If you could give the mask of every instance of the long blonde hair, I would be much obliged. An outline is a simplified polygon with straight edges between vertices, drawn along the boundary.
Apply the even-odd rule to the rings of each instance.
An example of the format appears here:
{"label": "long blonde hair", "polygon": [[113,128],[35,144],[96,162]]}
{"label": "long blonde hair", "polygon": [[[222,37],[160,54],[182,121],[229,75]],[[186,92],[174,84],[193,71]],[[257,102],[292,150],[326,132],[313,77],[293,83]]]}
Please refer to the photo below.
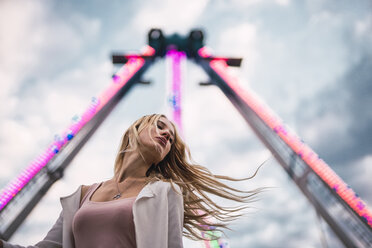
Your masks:
{"label": "long blonde hair", "polygon": [[[193,163],[189,149],[178,134],[176,126],[171,122],[174,129],[174,140],[169,152],[161,162],[156,165],[154,164],[146,171],[147,183],[158,180],[170,182],[171,184],[176,183],[181,189],[183,197],[184,207],[184,228],[183,235],[188,238],[195,240],[215,239],[219,237],[209,237],[203,236],[200,232],[210,231],[212,229],[223,232],[222,228],[228,229],[228,223],[243,215],[236,213],[251,206],[247,206],[263,188],[259,188],[251,191],[240,190],[230,187],[219,180],[240,181],[250,179],[256,175],[257,171],[251,177],[240,179],[236,179],[226,176],[212,174],[208,169],[200,165]],[[115,162],[114,173],[120,180],[122,175],[119,175],[122,162],[126,152],[136,150],[141,144],[139,138],[139,133],[147,127],[151,126],[157,129],[157,123],[161,117],[168,118],[164,115],[158,114],[144,116],[133,123],[127,130],[123,136]],[[212,194],[227,199],[242,203],[240,207],[222,207],[215,203],[207,194]],[[218,220],[211,223],[211,219]]]}

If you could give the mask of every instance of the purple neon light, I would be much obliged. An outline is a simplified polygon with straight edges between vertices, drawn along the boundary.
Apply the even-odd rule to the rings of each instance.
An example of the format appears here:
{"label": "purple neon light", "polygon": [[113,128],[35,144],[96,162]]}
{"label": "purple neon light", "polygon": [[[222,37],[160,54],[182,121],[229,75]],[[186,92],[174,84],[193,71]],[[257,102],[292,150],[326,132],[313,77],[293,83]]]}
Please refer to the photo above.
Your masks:
{"label": "purple neon light", "polygon": [[[62,132],[62,135],[56,135],[53,141],[43,153],[38,156],[13,180],[3,189],[0,195],[0,212],[8,203],[50,160],[81,130],[81,128],[91,120],[97,112],[99,112],[102,108],[128,81],[144,64],[145,60],[139,56],[135,58],[130,58],[128,62],[114,75],[110,86],[97,97],[93,97],[88,107],[81,116],[74,116],[72,124]],[[150,56],[154,55],[155,51],[152,47],[146,46],[143,52],[143,56]]]}
{"label": "purple neon light", "polygon": [[182,78],[182,69],[181,67],[182,61],[186,59],[186,55],[185,52],[174,50],[172,49],[167,52],[166,56],[171,62],[171,82],[172,80],[171,94],[169,97],[169,101],[171,105],[172,109],[172,119],[176,124],[181,134],[183,133],[182,120],[181,116],[182,112],[181,104],[182,96],[181,92]]}

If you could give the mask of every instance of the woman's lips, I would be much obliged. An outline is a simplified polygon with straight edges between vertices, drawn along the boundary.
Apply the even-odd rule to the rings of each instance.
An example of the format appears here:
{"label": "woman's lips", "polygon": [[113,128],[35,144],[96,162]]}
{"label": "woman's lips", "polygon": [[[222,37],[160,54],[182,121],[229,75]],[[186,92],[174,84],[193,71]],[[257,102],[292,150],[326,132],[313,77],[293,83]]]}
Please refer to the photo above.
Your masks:
{"label": "woman's lips", "polygon": [[157,137],[156,136],[157,140],[161,141],[158,143],[162,144],[160,145],[164,147],[166,146],[166,140],[163,138]]}

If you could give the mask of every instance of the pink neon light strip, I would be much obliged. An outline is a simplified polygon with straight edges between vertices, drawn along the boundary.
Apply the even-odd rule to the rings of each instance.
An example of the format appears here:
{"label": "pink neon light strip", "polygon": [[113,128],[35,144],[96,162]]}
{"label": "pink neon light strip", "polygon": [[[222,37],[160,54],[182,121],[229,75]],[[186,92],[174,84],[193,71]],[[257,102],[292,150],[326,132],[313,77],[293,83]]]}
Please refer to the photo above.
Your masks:
{"label": "pink neon light strip", "polygon": [[[80,131],[82,127],[90,121],[102,108],[128,81],[144,64],[145,60],[139,57],[135,58],[130,58],[129,60],[113,77],[111,85],[97,97],[93,97],[90,104],[84,113],[79,117],[74,117],[73,122],[60,136],[56,134],[55,140],[44,152],[33,160],[29,166],[27,166],[21,174],[9,183],[3,190],[0,195],[0,210],[2,210],[15,195],[44,167],[68,142]],[[152,47],[148,46],[144,49],[143,56],[151,56],[155,54],[155,51]]]}
{"label": "pink neon light strip", "polygon": [[167,58],[171,59],[172,73],[172,85],[171,96],[169,100],[171,104],[172,108],[172,120],[176,123],[181,134],[183,133],[182,121],[181,116],[182,112],[181,103],[182,98],[181,89],[182,78],[181,75],[181,65],[182,61],[186,58],[186,54],[184,52],[180,52],[176,50],[171,50],[167,52]]}
{"label": "pink neon light strip", "polygon": [[[181,64],[186,58],[186,54],[183,52],[175,50],[169,50],[166,55],[171,61],[172,84],[171,95],[170,100],[172,108],[172,119],[177,125],[178,129],[181,134],[183,133],[183,129],[181,116],[182,112],[181,104],[182,96],[182,91],[181,87],[182,83],[182,71]],[[205,248],[212,248],[214,247],[227,248],[225,240],[221,239],[210,241],[206,240],[202,243],[204,243]],[[203,231],[201,236],[206,237],[206,235]],[[214,231],[208,231],[208,234]],[[201,213],[201,211],[198,212]]]}
{"label": "pink neon light strip", "polygon": [[[254,93],[239,86],[237,78],[234,77],[228,74],[226,61],[220,60],[213,60],[209,62],[211,67],[216,72],[255,113],[271,128],[280,136],[282,140],[296,152],[313,170],[327,185],[332,189],[360,216],[366,220],[370,227],[372,227],[372,214],[368,207],[356,193],[313,151],[309,146],[302,142],[298,136],[294,132],[287,128],[276,114],[257,97]],[[201,57],[210,57],[210,54],[204,46],[198,52]]]}

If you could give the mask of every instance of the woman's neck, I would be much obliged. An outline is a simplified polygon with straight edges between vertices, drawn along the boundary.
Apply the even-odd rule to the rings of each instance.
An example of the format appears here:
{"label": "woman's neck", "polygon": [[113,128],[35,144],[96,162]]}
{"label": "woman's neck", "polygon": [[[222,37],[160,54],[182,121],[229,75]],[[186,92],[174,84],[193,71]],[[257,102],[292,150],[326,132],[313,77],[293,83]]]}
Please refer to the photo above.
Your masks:
{"label": "woman's neck", "polygon": [[114,176],[115,180],[119,182],[121,182],[125,180],[130,178],[133,179],[142,179],[146,178],[146,173],[149,168],[150,168],[151,164],[152,163],[146,163],[142,157],[138,152],[127,152],[124,157],[118,174]]}

